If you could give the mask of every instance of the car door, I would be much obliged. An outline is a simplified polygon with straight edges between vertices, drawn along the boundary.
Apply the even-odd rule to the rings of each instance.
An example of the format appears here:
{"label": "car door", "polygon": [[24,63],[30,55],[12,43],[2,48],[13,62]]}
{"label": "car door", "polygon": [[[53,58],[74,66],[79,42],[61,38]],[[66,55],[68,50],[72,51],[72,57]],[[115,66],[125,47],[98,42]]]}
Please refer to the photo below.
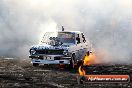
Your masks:
{"label": "car door", "polygon": [[81,60],[82,58],[83,46],[82,42],[81,33],[78,33],[76,37],[76,42],[77,40],[76,44],[77,42],[77,48],[78,48],[76,53],[77,57],[77,60]]}
{"label": "car door", "polygon": [[83,33],[80,33],[80,43],[81,41],[80,46],[80,50],[79,54],[81,59],[83,59],[86,53],[86,49],[87,50],[85,45],[85,41],[87,41],[82,37],[84,36]]}

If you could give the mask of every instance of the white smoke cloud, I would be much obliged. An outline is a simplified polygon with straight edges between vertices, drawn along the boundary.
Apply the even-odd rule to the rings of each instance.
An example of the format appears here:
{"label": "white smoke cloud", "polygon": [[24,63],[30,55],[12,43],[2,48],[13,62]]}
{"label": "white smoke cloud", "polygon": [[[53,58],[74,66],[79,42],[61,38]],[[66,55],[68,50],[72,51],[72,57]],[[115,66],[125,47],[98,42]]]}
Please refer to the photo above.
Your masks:
{"label": "white smoke cloud", "polygon": [[[85,33],[88,39],[89,38],[92,43],[94,47],[96,52],[103,58],[100,59],[106,62],[123,62],[123,63],[132,61],[131,59],[132,49],[131,44],[132,46],[132,37],[131,39],[132,31],[132,1],[130,0],[21,0],[23,1],[17,0],[1,0],[0,3],[0,44],[1,48],[0,51],[0,55],[2,55],[22,57],[22,56],[27,57],[28,55],[28,50],[31,45],[36,44],[40,41],[41,36],[42,36],[44,31],[48,30],[50,29],[46,27],[53,25],[55,27],[56,25],[60,26],[62,25],[64,26],[66,30],[79,30]],[[52,30],[52,26],[51,29],[49,30]]]}

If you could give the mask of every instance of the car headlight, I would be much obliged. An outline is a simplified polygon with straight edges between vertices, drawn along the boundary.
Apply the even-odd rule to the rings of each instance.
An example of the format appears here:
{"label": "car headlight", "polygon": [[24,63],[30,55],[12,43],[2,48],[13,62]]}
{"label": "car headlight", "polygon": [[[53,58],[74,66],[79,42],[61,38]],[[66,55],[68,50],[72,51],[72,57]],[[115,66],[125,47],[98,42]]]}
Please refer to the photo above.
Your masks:
{"label": "car headlight", "polygon": [[36,51],[35,50],[31,50],[31,55],[37,54],[36,53]]}

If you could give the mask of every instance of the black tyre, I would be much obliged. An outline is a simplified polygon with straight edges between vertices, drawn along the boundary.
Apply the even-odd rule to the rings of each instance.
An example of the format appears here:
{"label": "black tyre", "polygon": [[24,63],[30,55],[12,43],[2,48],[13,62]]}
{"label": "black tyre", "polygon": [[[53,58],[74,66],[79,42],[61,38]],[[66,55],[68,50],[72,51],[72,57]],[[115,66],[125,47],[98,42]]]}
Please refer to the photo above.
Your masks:
{"label": "black tyre", "polygon": [[86,54],[89,56],[90,54],[89,50]]}
{"label": "black tyre", "polygon": [[71,60],[70,61],[69,68],[72,69],[76,66],[74,66],[75,64],[75,54],[73,54]]}
{"label": "black tyre", "polygon": [[78,61],[77,64],[77,68],[83,65],[83,61]]}
{"label": "black tyre", "polygon": [[39,66],[39,64],[37,63],[33,63],[34,68],[35,67]]}

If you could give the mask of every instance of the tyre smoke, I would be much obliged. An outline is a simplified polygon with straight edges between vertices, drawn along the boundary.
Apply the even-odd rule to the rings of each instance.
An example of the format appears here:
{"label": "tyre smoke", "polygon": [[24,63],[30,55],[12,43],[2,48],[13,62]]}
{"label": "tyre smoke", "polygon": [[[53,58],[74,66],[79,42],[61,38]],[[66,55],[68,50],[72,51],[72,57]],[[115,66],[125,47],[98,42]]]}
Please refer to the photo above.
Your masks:
{"label": "tyre smoke", "polygon": [[132,59],[131,60],[132,50],[132,36],[131,38],[132,32],[132,1],[128,0],[24,0],[20,1],[16,0],[1,0],[0,3],[0,47],[1,45],[0,54],[2,56],[23,57],[23,58],[28,57],[28,51],[31,45],[38,44],[41,39],[42,36],[44,31],[46,31],[48,26],[51,29],[47,29],[52,30],[52,29],[52,25],[54,26],[58,25],[59,27],[63,25],[65,28],[65,30],[79,30],[83,32],[87,37],[93,45],[98,56],[100,57],[99,60],[103,62],[122,63],[131,63]]}

